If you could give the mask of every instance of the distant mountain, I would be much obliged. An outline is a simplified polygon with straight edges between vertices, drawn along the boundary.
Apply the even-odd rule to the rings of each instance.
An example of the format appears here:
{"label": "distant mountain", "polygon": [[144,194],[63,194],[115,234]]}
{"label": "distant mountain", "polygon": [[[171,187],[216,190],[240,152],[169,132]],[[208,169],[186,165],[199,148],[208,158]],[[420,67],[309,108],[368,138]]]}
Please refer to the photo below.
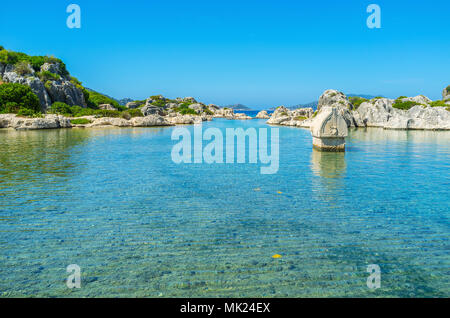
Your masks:
{"label": "distant mountain", "polygon": [[[318,101],[314,101],[306,104],[300,104],[288,107],[287,108],[291,110],[294,110],[300,108],[312,108],[315,110],[317,109]],[[379,95],[377,96],[361,94],[346,94],[347,97],[359,97],[364,98],[369,100],[374,98],[377,97],[384,97]],[[275,108],[271,109],[269,110],[275,110]]]}
{"label": "distant mountain", "polygon": [[240,104],[236,104],[234,105],[223,106],[224,108],[228,108],[232,109],[236,111],[249,111],[253,110],[248,107],[244,105]]}
{"label": "distant mountain", "polygon": [[129,98],[122,98],[124,99],[118,100],[118,101],[120,105],[125,106],[126,106],[127,103],[135,101],[133,99]]}

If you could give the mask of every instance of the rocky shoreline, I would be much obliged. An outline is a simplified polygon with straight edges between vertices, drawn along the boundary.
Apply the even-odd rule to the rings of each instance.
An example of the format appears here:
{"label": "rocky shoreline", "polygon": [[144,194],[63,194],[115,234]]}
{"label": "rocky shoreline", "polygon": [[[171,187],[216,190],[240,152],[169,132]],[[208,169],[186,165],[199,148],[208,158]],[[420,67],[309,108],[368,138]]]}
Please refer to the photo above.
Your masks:
{"label": "rocky shoreline", "polygon": [[[52,114],[47,114],[37,118],[21,117],[15,114],[0,114],[0,128],[8,128],[18,130],[32,130],[47,129],[70,128],[86,128],[112,126],[117,127],[154,127],[199,124],[205,121],[210,121],[214,118],[224,118],[230,120],[248,120],[253,118],[242,113],[236,113],[231,109],[224,109],[211,104],[208,108],[208,114],[204,112],[200,112],[196,115],[185,114],[185,115],[175,112],[163,112],[150,114],[140,117],[135,117],[128,119],[124,118],[87,116],[77,117],[67,117],[62,115]],[[76,124],[81,118],[87,123]]]}
{"label": "rocky shoreline", "polygon": [[[396,130],[450,130],[450,91],[448,86],[442,93],[443,101],[433,102],[428,98],[422,95],[414,97],[401,97],[395,100],[386,98],[376,98],[369,100],[359,101],[360,103],[352,104],[344,94],[335,90],[328,90],[323,93],[319,100],[318,109],[315,113],[312,108],[304,108],[291,111],[283,106],[277,108],[270,118],[267,123],[271,125],[280,125],[306,128],[310,128],[314,119],[320,112],[323,107],[335,107],[344,118],[348,127],[359,128],[375,127]],[[259,114],[261,118],[266,114],[261,113]],[[401,109],[397,107],[403,107],[408,109]]]}

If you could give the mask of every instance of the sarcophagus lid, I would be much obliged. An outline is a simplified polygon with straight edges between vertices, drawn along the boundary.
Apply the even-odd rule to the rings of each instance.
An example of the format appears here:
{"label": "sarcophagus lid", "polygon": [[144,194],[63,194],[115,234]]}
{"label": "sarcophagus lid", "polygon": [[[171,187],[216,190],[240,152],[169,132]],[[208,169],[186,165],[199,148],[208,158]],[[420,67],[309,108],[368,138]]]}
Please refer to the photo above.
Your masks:
{"label": "sarcophagus lid", "polygon": [[323,107],[318,114],[314,120],[311,126],[311,132],[313,137],[320,138],[344,138],[348,136],[348,129],[347,124],[343,116],[339,114],[337,108],[333,107]]}

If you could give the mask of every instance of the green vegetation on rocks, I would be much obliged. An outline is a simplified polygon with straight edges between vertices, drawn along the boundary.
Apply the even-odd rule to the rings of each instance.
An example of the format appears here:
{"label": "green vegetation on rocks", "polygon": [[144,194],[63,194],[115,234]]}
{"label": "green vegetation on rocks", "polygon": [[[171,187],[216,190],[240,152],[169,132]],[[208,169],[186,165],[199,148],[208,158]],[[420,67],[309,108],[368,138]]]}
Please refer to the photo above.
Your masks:
{"label": "green vegetation on rocks", "polygon": [[393,105],[394,108],[405,110],[408,110],[413,107],[417,105],[421,105],[416,102],[412,101],[403,101],[403,98],[406,98],[402,96],[395,100],[395,101]]}
{"label": "green vegetation on rocks", "polygon": [[112,117],[129,119],[135,117],[141,117],[143,116],[142,112],[138,109],[128,109],[124,111],[114,110],[107,110],[87,108],[83,108],[79,106],[70,106],[64,103],[60,102],[54,102],[49,111],[49,112],[55,114],[63,115],[67,117],[81,117],[85,116],[106,117]]}
{"label": "green vegetation on rocks", "polygon": [[36,72],[40,71],[42,65],[46,63],[55,64],[59,64],[59,68],[61,73],[61,75],[65,76],[69,74],[64,63],[59,59],[52,56],[30,56],[24,53],[6,50],[1,46],[0,55],[0,63],[11,64],[16,66],[24,62],[31,65],[31,66]]}
{"label": "green vegetation on rocks", "polygon": [[78,125],[83,125],[90,124],[91,122],[91,121],[85,118],[79,118],[71,120],[71,124]]}
{"label": "green vegetation on rocks", "polygon": [[353,96],[348,98],[351,103],[352,104],[354,109],[357,109],[363,102],[367,102],[368,100],[364,98],[356,96]]}
{"label": "green vegetation on rocks", "polygon": [[444,101],[440,100],[436,101],[431,102],[430,106],[433,107],[446,107],[448,106]]}

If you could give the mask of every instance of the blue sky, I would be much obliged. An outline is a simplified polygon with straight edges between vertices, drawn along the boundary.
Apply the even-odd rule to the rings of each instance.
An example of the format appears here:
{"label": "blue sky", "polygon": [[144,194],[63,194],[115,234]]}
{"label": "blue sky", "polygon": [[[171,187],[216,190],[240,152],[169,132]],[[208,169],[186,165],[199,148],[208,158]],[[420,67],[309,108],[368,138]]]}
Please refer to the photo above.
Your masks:
{"label": "blue sky", "polygon": [[[44,0],[40,1],[3,1],[0,13],[0,44],[6,48],[36,55],[52,54],[63,59],[72,75],[76,76],[88,87],[118,98],[128,97],[142,99],[155,94],[162,94],[169,97],[192,96],[203,102],[222,105],[240,103],[256,108],[304,103],[316,100],[325,89],[333,88],[350,93],[392,96],[424,94],[433,99],[440,99],[442,89],[450,84],[450,24],[448,19],[450,1],[378,0],[365,1],[341,0],[318,1],[212,0],[207,1],[135,0],[131,1],[81,0]],[[66,27],[66,7],[73,2],[80,5],[82,12],[82,28],[77,30]],[[367,5],[375,3],[381,7],[382,29],[370,29],[366,27]]]}

